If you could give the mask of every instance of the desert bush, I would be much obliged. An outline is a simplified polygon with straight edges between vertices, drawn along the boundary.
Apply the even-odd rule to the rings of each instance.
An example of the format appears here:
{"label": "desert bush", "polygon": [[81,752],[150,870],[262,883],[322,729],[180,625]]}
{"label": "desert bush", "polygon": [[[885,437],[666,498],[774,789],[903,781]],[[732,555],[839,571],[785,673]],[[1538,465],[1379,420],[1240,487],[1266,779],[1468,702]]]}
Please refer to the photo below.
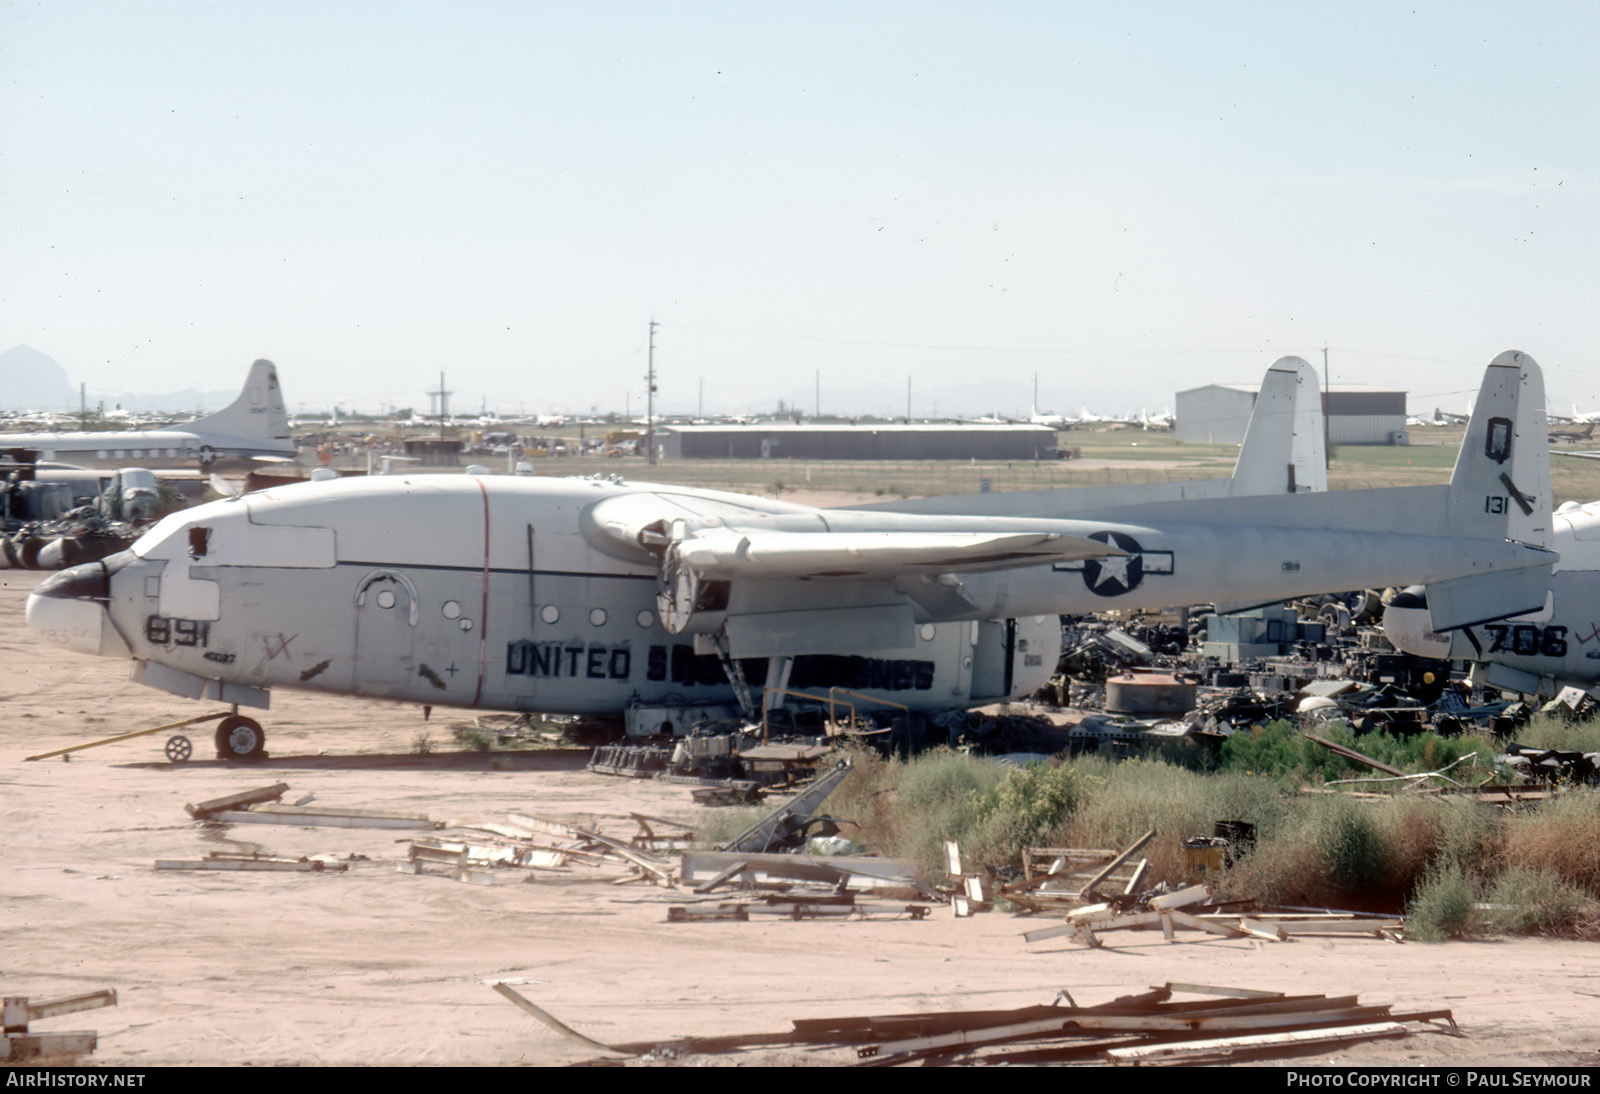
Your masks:
{"label": "desert bush", "polygon": [[1387,856],[1370,804],[1334,795],[1319,795],[1295,803],[1284,824],[1274,830],[1258,834],[1258,847],[1226,877],[1224,891],[1234,898],[1252,898],[1264,904],[1377,906],[1393,908],[1399,905],[1385,883]]}
{"label": "desert bush", "polygon": [[1478,921],[1484,931],[1505,934],[1568,933],[1594,914],[1594,902],[1579,888],[1548,867],[1514,866],[1494,879],[1487,892],[1483,909],[1478,914]]}
{"label": "desert bush", "polygon": [[1268,779],[1225,773],[1206,775],[1174,765],[1148,760],[1116,762],[1086,757],[1075,764],[1085,778],[1081,803],[1069,821],[1047,840],[1052,845],[1116,850],[1129,845],[1147,830],[1155,829],[1159,836],[1140,853],[1149,860],[1149,881],[1179,881],[1184,877],[1181,843],[1186,836],[1210,836],[1217,821],[1242,821],[1257,825],[1258,837],[1279,827],[1289,807],[1281,790]]}
{"label": "desert bush", "polygon": [[452,736],[458,748],[464,751],[472,751],[489,752],[497,741],[493,733],[471,726],[451,726]]}
{"label": "desert bush", "polygon": [[744,832],[773,811],[771,805],[746,808],[718,808],[708,812],[695,830],[691,845],[699,850],[716,849]]}
{"label": "desert bush", "polygon": [[1023,767],[1010,767],[995,785],[975,801],[976,827],[962,851],[975,860],[997,865],[1019,865],[1024,846],[1044,844],[1074,813],[1093,779],[1071,764],[1034,763]]}
{"label": "desert bush", "polygon": [[913,859],[926,868],[937,869],[944,861],[943,842],[954,839],[975,855],[981,803],[991,795],[1004,776],[1005,769],[999,763],[944,749],[934,749],[912,758],[903,764],[893,805],[895,822],[890,833],[892,855]]}
{"label": "desert bush", "polygon": [[1514,739],[1519,743],[1532,748],[1591,752],[1600,751],[1600,719],[1579,722],[1557,714],[1540,714],[1514,732]]}
{"label": "desert bush", "polygon": [[1431,870],[1416,889],[1407,907],[1405,929],[1407,938],[1425,942],[1446,940],[1463,934],[1473,914],[1474,898],[1472,883],[1459,865],[1450,863]]}
{"label": "desert bush", "polygon": [[1495,874],[1506,874],[1517,868],[1546,869],[1592,896],[1600,898],[1600,854],[1595,853],[1600,844],[1600,796],[1585,787],[1561,793],[1536,808],[1513,816],[1506,822],[1497,860],[1490,865]]}

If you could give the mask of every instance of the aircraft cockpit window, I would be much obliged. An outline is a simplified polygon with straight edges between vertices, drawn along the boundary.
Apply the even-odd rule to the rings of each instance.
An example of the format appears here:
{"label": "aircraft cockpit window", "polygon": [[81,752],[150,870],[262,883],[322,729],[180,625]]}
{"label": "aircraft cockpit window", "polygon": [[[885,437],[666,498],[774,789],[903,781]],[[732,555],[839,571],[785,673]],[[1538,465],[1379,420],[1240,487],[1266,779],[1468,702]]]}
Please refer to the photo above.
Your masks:
{"label": "aircraft cockpit window", "polygon": [[1503,463],[1510,457],[1512,424],[1509,419],[1501,417],[1489,418],[1485,451],[1486,456],[1497,463]]}
{"label": "aircraft cockpit window", "polygon": [[207,555],[211,528],[197,526],[188,529],[189,547],[190,556],[198,559]]}

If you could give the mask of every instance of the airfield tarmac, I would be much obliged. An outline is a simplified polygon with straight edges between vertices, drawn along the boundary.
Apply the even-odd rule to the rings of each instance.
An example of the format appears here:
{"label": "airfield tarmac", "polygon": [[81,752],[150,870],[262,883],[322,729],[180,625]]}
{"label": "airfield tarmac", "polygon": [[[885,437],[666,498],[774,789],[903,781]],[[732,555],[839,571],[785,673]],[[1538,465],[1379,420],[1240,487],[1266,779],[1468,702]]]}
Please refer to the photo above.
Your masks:
{"label": "airfield tarmac", "polygon": [[[81,656],[35,641],[22,622],[23,599],[45,574],[0,572],[0,649],[10,667],[0,693],[0,811],[6,836],[0,899],[0,994],[46,999],[114,987],[119,1005],[36,1023],[37,1031],[98,1030],[100,1048],[87,1062],[123,1066],[326,1064],[559,1065],[595,1057],[528,1018],[486,986],[501,979],[585,1035],[611,1042],[786,1030],[792,1018],[1027,1006],[1049,1002],[1063,988],[1084,1005],[1170,981],[1347,995],[1403,1011],[1451,1008],[1465,1036],[1431,1032],[1306,1056],[1305,1063],[1429,1065],[1594,1065],[1599,1044],[1600,944],[1517,939],[1423,945],[1351,940],[1163,942],[1158,935],[1117,934],[1098,952],[1058,938],[1029,948],[1020,935],[1041,921],[992,912],[961,921],[942,911],[926,920],[667,924],[666,907],[683,896],[653,887],[568,879],[480,886],[398,873],[409,834],[378,829],[196,825],[182,805],[283,781],[288,802],[311,792],[320,804],[425,812],[436,819],[497,820],[509,811],[643,813],[694,822],[705,813],[683,787],[587,774],[579,751],[489,755],[451,751],[451,712],[369,701],[282,692],[263,716],[271,759],[246,765],[215,762],[198,726],[194,762],[167,765],[161,733],[49,761],[23,762],[26,755],[208,713],[211,708],[128,683],[125,663]],[[157,873],[153,861],[257,849],[271,855],[366,855],[346,873]],[[680,1062],[809,1065],[853,1063],[852,1052],[781,1050]],[[446,751],[414,755],[419,734]]]}

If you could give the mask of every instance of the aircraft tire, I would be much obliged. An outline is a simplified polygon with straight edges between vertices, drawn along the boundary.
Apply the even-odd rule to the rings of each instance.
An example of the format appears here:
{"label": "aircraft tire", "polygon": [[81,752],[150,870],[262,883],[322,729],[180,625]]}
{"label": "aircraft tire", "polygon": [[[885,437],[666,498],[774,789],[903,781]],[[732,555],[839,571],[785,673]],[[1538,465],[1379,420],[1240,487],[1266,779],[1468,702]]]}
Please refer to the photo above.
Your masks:
{"label": "aircraft tire", "polygon": [[219,758],[226,759],[245,759],[264,757],[265,734],[259,723],[249,718],[235,715],[223,719],[216,730],[215,741]]}

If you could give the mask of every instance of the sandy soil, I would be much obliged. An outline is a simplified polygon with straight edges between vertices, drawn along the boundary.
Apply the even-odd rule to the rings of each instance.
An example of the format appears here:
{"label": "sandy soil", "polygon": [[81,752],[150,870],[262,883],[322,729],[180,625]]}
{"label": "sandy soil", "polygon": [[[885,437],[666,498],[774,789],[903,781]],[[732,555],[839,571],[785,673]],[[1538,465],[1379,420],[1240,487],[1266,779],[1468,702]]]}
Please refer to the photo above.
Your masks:
{"label": "sandy soil", "polygon": [[[637,811],[695,822],[704,813],[681,787],[587,774],[576,751],[500,757],[452,752],[411,755],[420,734],[448,748],[447,711],[425,724],[416,707],[282,693],[266,717],[271,759],[249,765],[215,762],[202,729],[194,762],[167,765],[161,733],[49,761],[23,762],[28,754],[203,714],[208,708],[127,683],[124,664],[73,655],[34,641],[21,622],[21,603],[40,575],[0,573],[0,648],[10,668],[0,692],[0,813],[5,825],[4,882],[0,886],[0,993],[43,999],[111,986],[120,994],[117,1008],[51,1019],[37,1030],[98,1030],[97,1063],[122,1065],[355,1064],[562,1064],[593,1056],[526,1017],[486,986],[502,979],[574,1027],[604,1042],[785,1030],[791,1018],[1023,1006],[1048,1002],[1063,988],[1084,1004],[1169,981],[1300,992],[1350,993],[1403,1010],[1452,1008],[1465,1036],[1434,1033],[1318,1054],[1313,1062],[1428,1064],[1592,1064],[1599,1041],[1600,945],[1517,940],[1428,945],[1346,940],[1284,943],[1162,940],[1123,933],[1101,952],[1059,940],[1026,947],[1020,934],[1041,922],[997,913],[960,921],[944,910],[925,921],[666,923],[666,907],[684,894],[545,874],[529,885],[513,872],[493,888],[397,873],[407,836],[390,830],[196,825],[182,805],[280,781],[324,804],[421,811],[442,819],[498,819],[513,810],[559,813]],[[276,855],[366,855],[347,874],[157,873],[154,860],[252,848]],[[785,1051],[693,1060],[699,1063],[848,1063],[850,1053]]]}

